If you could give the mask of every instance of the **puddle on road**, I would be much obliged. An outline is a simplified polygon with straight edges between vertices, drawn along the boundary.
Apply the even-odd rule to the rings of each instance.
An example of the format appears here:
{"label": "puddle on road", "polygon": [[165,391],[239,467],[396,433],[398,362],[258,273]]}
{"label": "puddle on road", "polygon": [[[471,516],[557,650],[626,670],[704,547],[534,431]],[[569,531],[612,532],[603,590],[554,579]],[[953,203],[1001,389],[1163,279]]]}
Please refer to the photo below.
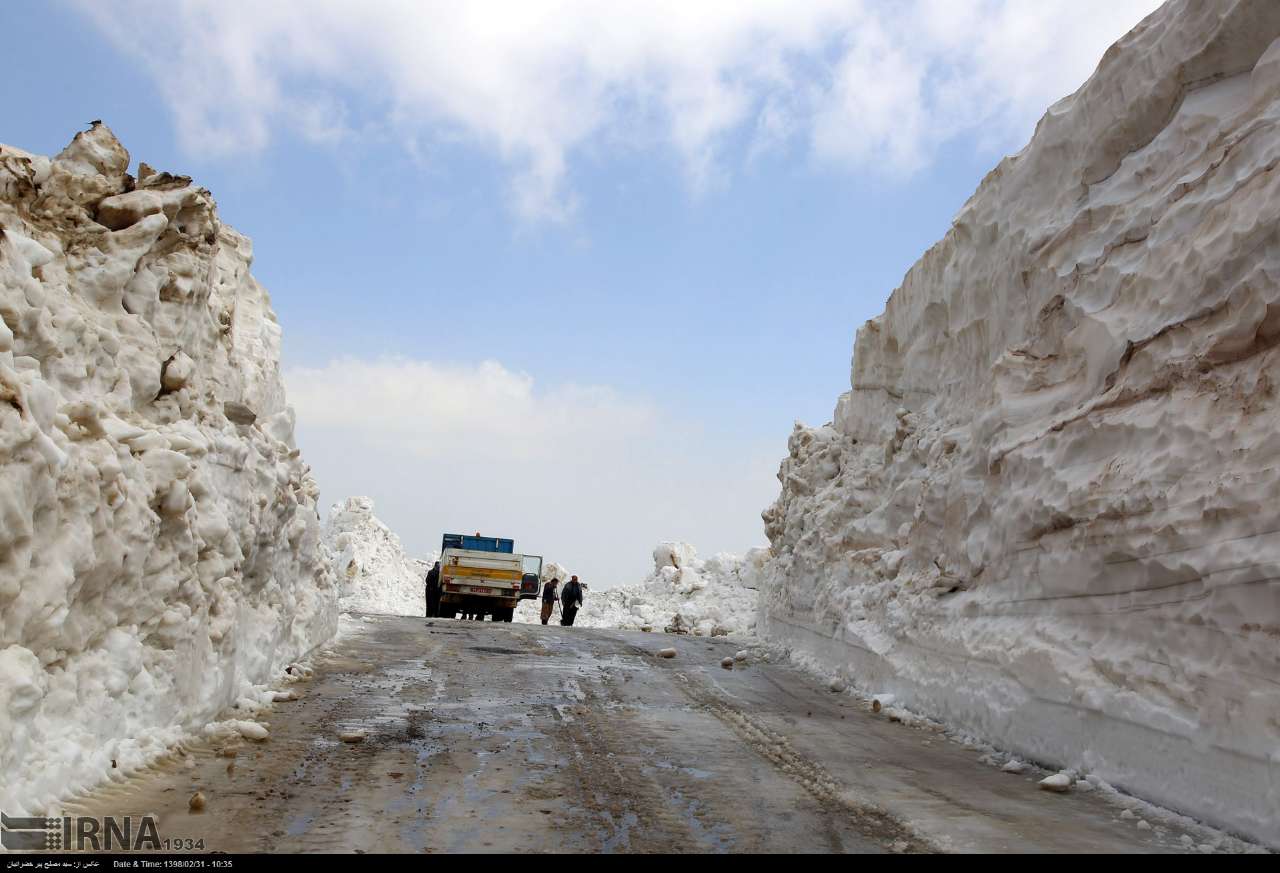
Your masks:
{"label": "puddle on road", "polygon": [[620,849],[625,850],[630,847],[630,829],[639,823],[639,818],[634,812],[626,811],[617,822],[611,813],[603,809],[599,811],[612,831],[612,835],[602,839],[602,853],[611,853]]}
{"label": "puddle on road", "polygon": [[724,822],[717,822],[708,827],[703,821],[705,806],[698,800],[686,797],[677,788],[669,791],[673,807],[679,810],[683,821],[699,845],[714,853],[724,854],[732,851],[734,843],[732,828]]}
{"label": "puddle on road", "polygon": [[285,830],[288,835],[296,837],[306,833],[314,822],[315,817],[314,814],[307,814],[291,819],[286,826]]}
{"label": "puddle on road", "polygon": [[569,670],[582,670],[621,671],[634,672],[652,670],[651,666],[640,659],[630,655],[606,655],[588,660],[585,659],[579,662],[556,659],[549,659],[538,661],[527,661],[516,664],[513,669],[520,671],[548,670],[558,672]]}
{"label": "puddle on road", "polygon": [[652,766],[664,770],[678,772],[696,779],[701,780],[710,778],[713,774],[709,771],[699,769],[685,766],[680,766],[668,761],[659,761],[652,762]]}

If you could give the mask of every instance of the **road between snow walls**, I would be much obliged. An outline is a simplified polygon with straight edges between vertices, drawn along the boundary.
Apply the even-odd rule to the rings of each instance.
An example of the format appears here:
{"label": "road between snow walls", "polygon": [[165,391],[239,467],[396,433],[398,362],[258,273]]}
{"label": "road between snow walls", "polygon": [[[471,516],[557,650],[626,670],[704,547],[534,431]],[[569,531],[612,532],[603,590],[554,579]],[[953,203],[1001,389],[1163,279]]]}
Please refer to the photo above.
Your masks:
{"label": "road between snow walls", "polygon": [[1111,48],[1081,90],[1050,107],[1028,146],[990,172],[942,238],[912,267],[882,313],[858,330],[849,391],[839,398],[831,424],[796,428],[780,472],[781,496],[764,514],[772,555],[762,569],[760,635],[791,650],[796,658],[1029,760],[1073,770],[1268,844],[1280,844],[1280,400],[1280,4],[1263,0],[1171,0]]}
{"label": "road between snow walls", "polygon": [[[641,581],[608,589],[589,589],[574,623],[581,626],[675,632],[706,636],[749,636],[754,633],[758,608],[758,574],[767,550],[755,549],[742,558],[724,553],[702,560],[688,543],[664,542],[653,548],[654,571]],[[419,560],[407,555],[398,536],[374,514],[374,503],[370,497],[352,497],[332,506],[323,533],[340,581],[343,612],[423,616],[425,576],[438,553]],[[513,620],[532,623],[540,621],[541,598],[521,602]],[[573,571],[554,561],[545,562],[541,582],[557,579],[563,586]]]}
{"label": "road between snow walls", "polygon": [[[1067,790],[1111,785],[1276,847],[1280,844],[1280,524],[1275,507],[1280,449],[1275,383],[1280,342],[1280,5],[1260,0],[1172,0],[1115,45],[1083,88],[1049,109],[1028,146],[990,172],[943,238],[910,270],[881,315],[859,329],[849,391],[838,399],[832,423],[792,433],[777,502],[763,513],[771,549],[701,560],[684,544],[660,544],[653,574],[635,585],[587,593],[581,625],[756,636],[810,669],[885,702],[903,719],[930,716],[970,742],[1006,750],[990,761],[1009,768],[1028,760],[1068,771]],[[190,732],[260,734],[251,713],[278,694],[267,686],[336,632],[339,610],[420,613],[424,562],[413,561],[360,497],[336,506],[322,531],[315,483],[299,455],[279,373],[279,330],[266,293],[250,275],[250,242],[219,221],[211,195],[184,177],[138,168],[106,127],[96,123],[53,160],[0,145],[0,808],[36,813],[106,777],[138,767]],[[536,621],[534,601],[516,617]]]}
{"label": "road between snow walls", "polygon": [[219,220],[211,194],[186,178],[140,166],[136,178],[128,173],[129,155],[105,125],[94,123],[53,160],[0,145],[0,806],[8,814],[51,810],[59,798],[142,764],[191,731],[272,695],[264,685],[335,632],[338,586],[321,548],[316,485],[298,453],[279,369],[280,331],[265,290],[251,277],[251,243]]}

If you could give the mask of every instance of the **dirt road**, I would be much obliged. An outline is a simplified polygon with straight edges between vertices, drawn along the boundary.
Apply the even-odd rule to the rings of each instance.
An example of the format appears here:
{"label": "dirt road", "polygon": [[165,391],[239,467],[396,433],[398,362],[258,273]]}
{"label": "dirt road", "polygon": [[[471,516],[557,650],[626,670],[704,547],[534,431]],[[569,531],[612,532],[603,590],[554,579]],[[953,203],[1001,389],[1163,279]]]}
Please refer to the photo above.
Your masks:
{"label": "dirt road", "polygon": [[[1179,849],[1173,836],[1138,830],[1095,794],[1054,795],[1037,789],[1037,776],[1004,774],[938,734],[892,722],[847,695],[833,694],[791,668],[752,659],[727,671],[719,663],[742,646],[732,641],[574,628],[366,615],[316,659],[314,679],[294,686],[303,696],[262,716],[271,726],[266,742],[208,743],[97,792],[67,809],[74,813],[156,813],[162,837],[204,839],[206,849],[224,851],[436,851],[607,852],[1158,851]],[[208,799],[203,812],[190,813],[187,801],[197,789]],[[338,733],[362,729],[365,741],[344,744]],[[672,660],[655,656],[666,645],[679,650]]]}

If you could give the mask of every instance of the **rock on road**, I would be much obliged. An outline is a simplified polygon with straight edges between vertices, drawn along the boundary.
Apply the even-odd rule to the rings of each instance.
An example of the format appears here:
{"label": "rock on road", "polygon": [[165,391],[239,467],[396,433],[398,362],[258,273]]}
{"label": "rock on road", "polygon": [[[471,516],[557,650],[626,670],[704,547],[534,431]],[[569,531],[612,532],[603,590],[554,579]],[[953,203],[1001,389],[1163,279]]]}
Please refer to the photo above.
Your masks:
{"label": "rock on road", "polygon": [[[156,814],[161,838],[203,838],[206,849],[231,852],[279,851],[710,852],[1066,851],[1146,852],[1177,848],[1117,817],[1118,810],[1093,794],[1054,795],[1037,789],[1038,776],[1003,773],[937,733],[892,722],[849,695],[833,693],[791,667],[751,659],[726,671],[719,662],[742,648],[742,642],[632,632],[362,615],[344,621],[345,632],[315,658],[313,679],[291,686],[302,695],[261,715],[271,731],[267,741],[197,744],[140,773],[119,779],[68,806],[70,814]],[[199,790],[205,807],[193,812],[187,802]],[[343,732],[364,732],[363,742],[342,742]],[[679,651],[669,660],[655,654],[668,645]]]}

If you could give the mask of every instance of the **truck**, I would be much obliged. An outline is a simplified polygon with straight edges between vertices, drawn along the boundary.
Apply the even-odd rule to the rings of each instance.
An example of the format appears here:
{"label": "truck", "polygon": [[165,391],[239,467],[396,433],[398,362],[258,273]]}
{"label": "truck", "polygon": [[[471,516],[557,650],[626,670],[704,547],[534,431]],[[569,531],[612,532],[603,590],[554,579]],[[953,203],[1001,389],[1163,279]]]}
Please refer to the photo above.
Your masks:
{"label": "truck", "polygon": [[519,600],[536,598],[539,594],[542,556],[515,554],[513,539],[455,534],[443,534],[441,550],[439,617],[446,618],[469,615],[481,619],[489,615],[495,621],[511,622]]}

